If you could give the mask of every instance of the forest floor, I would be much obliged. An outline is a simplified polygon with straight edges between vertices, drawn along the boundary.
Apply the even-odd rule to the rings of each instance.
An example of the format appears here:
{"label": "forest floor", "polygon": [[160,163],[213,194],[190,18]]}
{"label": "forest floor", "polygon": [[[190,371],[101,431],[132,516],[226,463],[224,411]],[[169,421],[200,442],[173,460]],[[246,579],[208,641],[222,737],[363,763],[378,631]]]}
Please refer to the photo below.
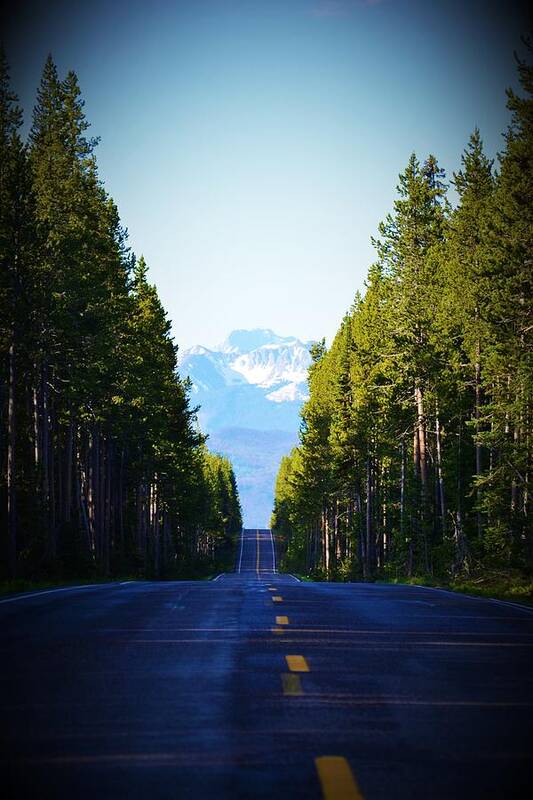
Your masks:
{"label": "forest floor", "polygon": [[[108,577],[94,578],[81,577],[77,579],[73,578],[68,580],[57,579],[37,580],[31,580],[22,578],[13,580],[0,580],[0,596],[59,588],[64,588],[102,584],[121,583],[147,581],[154,581],[157,579],[131,576]],[[173,578],[167,580],[198,580],[203,581],[212,579],[218,573],[214,572],[208,575],[198,575]]]}
{"label": "forest floor", "polygon": [[490,573],[483,576],[458,578],[454,580],[441,580],[433,576],[417,576],[410,578],[404,577],[392,580],[378,581],[378,582],[416,585],[444,589],[465,594],[533,605],[533,582],[522,575],[511,573]]}
{"label": "forest floor", "polygon": [[[533,580],[517,572],[504,573],[498,572],[496,573],[488,573],[482,576],[476,575],[449,580],[430,575],[418,575],[410,578],[404,575],[392,578],[378,578],[374,583],[383,584],[412,585],[447,590],[469,595],[518,603],[533,606]],[[315,576],[311,577],[301,573],[294,573],[302,582],[323,581],[323,577]],[[341,579],[333,582],[346,582]]]}

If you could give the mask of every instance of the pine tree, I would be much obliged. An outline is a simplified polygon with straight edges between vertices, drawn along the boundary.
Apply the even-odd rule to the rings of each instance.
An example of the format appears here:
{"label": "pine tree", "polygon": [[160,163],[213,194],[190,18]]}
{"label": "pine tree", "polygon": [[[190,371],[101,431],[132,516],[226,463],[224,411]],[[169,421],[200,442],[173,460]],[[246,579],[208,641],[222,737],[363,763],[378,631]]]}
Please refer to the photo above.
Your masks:
{"label": "pine tree", "polygon": [[394,324],[399,371],[412,388],[413,408],[413,443],[412,447],[414,502],[411,517],[411,544],[408,569],[410,574],[418,562],[427,571],[431,570],[429,538],[430,494],[429,481],[428,430],[428,394],[432,391],[432,376],[437,361],[432,344],[431,330],[433,321],[432,302],[435,284],[434,263],[428,256],[444,239],[447,207],[445,196],[444,175],[433,155],[421,166],[413,153],[397,188],[400,198],[394,202],[394,216],[390,215],[379,227],[380,238],[374,242],[384,271],[392,277],[396,287],[395,307],[397,315]]}
{"label": "pine tree", "polygon": [[[97,140],[86,136],[89,127],[76,75],[72,71],[61,81],[51,56],[46,61],[34,111],[28,151],[18,137],[21,115],[9,86],[6,61],[0,60],[0,188],[2,203],[0,222],[0,256],[3,268],[0,287],[2,370],[2,401],[5,407],[6,470],[2,480],[2,511],[9,537],[3,544],[7,574],[62,576],[136,574],[160,577],[184,574],[200,566],[204,572],[212,568],[217,548],[208,526],[216,516],[215,534],[224,542],[226,559],[242,522],[235,475],[228,461],[216,457],[216,491],[206,478],[205,465],[210,460],[189,399],[190,385],[179,377],[171,326],[154,286],[149,284],[144,259],[137,261],[129,251],[117,208],[100,182],[94,150]],[[21,522],[17,536],[17,504]]]}
{"label": "pine tree", "polygon": [[19,542],[17,501],[21,499],[19,485],[23,473],[19,446],[24,420],[19,411],[27,366],[28,328],[31,323],[32,280],[30,276],[34,233],[32,199],[26,150],[19,136],[22,114],[17,98],[10,88],[8,67],[4,52],[0,50],[0,316],[0,347],[2,355],[2,383],[7,390],[1,401],[7,405],[5,438],[6,450],[5,497],[5,524],[1,528],[7,532],[7,541],[2,541],[2,549],[9,576],[17,575]]}
{"label": "pine tree", "polygon": [[[511,123],[506,134],[504,151],[500,156],[500,173],[497,179],[487,236],[487,246],[492,282],[490,297],[491,321],[491,341],[483,377],[484,391],[490,399],[485,408],[481,441],[489,451],[490,461],[486,475],[478,481],[483,495],[483,509],[487,517],[486,548],[496,562],[508,565],[514,562],[530,568],[533,556],[533,544],[531,540],[531,507],[530,503],[533,364],[532,355],[533,307],[532,260],[533,242],[533,66],[518,60],[518,70],[523,96],[509,90],[507,104],[511,114]],[[527,48],[531,53],[531,45],[526,42]]]}
{"label": "pine tree", "polygon": [[[477,128],[470,138],[468,146],[462,156],[462,169],[454,175],[453,181],[459,197],[459,204],[451,218],[446,244],[442,251],[443,283],[440,305],[440,320],[442,333],[455,344],[447,359],[452,369],[446,379],[454,386],[456,399],[453,426],[462,451],[456,454],[457,485],[462,489],[456,492],[455,510],[453,517],[458,566],[465,565],[468,526],[467,507],[473,477],[479,481],[487,465],[480,438],[482,410],[485,399],[482,392],[482,375],[486,350],[491,342],[490,305],[487,301],[491,294],[492,277],[486,249],[486,234],[491,201],[494,189],[492,162],[484,154],[480,133]],[[483,526],[480,491],[478,487],[476,499],[476,536],[481,539]],[[462,457],[471,451],[473,445],[475,453],[474,468]]]}
{"label": "pine tree", "polygon": [[461,169],[453,176],[460,203],[452,212],[447,204],[444,175],[432,155],[421,165],[413,154],[400,180],[394,211],[379,228],[376,264],[371,267],[363,298],[358,296],[327,351],[323,342],[313,348],[309,379],[310,396],[302,411],[301,444],[280,464],[272,524],[287,546],[285,565],[329,578],[419,575],[430,572],[445,580],[473,571],[479,577],[494,569],[530,573],[532,560],[530,487],[531,477],[532,316],[531,255],[533,165],[531,67],[518,62],[524,96],[508,92],[508,105],[512,115],[499,175],[494,178],[491,161],[485,156],[479,131],[475,130],[463,155]]}

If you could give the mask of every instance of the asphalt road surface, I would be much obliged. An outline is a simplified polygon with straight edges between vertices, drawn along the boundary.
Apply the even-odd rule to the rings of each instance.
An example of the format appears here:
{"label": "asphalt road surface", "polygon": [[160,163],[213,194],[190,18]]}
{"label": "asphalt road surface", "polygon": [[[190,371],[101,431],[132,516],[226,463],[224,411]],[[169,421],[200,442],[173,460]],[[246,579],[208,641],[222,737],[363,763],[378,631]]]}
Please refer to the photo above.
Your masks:
{"label": "asphalt road surface", "polygon": [[532,796],[531,755],[533,612],[526,608],[416,587],[384,585],[301,583],[291,576],[277,574],[271,531],[245,530],[234,571],[213,581],[112,584],[38,593],[0,600],[2,726],[0,789],[7,798],[143,798],[318,799],[337,800],[507,798]]}

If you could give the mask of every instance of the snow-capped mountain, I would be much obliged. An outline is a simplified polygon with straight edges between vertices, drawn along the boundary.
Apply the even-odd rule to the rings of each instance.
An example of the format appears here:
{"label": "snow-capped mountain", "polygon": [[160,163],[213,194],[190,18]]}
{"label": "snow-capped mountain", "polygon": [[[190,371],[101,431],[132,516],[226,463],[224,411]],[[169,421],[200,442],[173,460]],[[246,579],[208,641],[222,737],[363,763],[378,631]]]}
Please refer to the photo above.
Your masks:
{"label": "snow-capped mountain", "polygon": [[192,402],[200,406],[198,415],[202,430],[211,436],[211,445],[231,458],[235,466],[246,526],[267,527],[272,508],[274,483],[280,457],[296,444],[301,403],[307,398],[307,370],[311,360],[309,353],[310,343],[304,343],[294,337],[281,337],[269,329],[234,330],[221,345],[211,349],[198,345],[182,352],[180,360],[180,373],[192,382]]}
{"label": "snow-capped mountain", "polygon": [[273,429],[291,431],[297,429],[297,422],[300,405],[307,397],[307,370],[310,363],[309,347],[311,343],[304,343],[293,337],[282,337],[267,329],[257,329],[250,331],[239,330],[233,332],[220,347],[209,349],[202,346],[195,346],[183,352],[180,362],[180,371],[182,375],[190,378],[195,402],[201,405],[199,416],[203,428],[207,430],[240,425],[246,419],[246,426],[259,430]]}
{"label": "snow-capped mountain", "polygon": [[252,351],[237,356],[231,364],[231,369],[242,375],[248,383],[267,388],[287,383],[305,383],[309,358],[309,349],[295,339],[286,343],[266,344]]}

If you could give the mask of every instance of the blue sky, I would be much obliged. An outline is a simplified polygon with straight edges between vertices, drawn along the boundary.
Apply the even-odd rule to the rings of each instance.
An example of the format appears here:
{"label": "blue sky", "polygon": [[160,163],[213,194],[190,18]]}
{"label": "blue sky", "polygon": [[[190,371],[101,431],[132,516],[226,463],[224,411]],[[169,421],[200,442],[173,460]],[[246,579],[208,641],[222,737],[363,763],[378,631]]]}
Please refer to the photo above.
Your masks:
{"label": "blue sky", "polygon": [[517,84],[513,54],[526,30],[525,4],[413,0],[237,0],[62,2],[34,3],[21,0],[3,28],[13,84],[29,117],[45,56],[51,51],[61,73],[72,68],[78,73],[93,134],[102,137],[97,153],[102,178],[117,203],[135,253],[145,255],[180,346],[217,344],[234,328],[265,327],[306,339],[332,337],[374,257],[369,239],[393,203],[397,178],[413,150],[422,158],[433,151],[449,174],[459,166],[460,154],[476,124],[492,157],[502,146],[501,132],[506,128],[505,86]]}

